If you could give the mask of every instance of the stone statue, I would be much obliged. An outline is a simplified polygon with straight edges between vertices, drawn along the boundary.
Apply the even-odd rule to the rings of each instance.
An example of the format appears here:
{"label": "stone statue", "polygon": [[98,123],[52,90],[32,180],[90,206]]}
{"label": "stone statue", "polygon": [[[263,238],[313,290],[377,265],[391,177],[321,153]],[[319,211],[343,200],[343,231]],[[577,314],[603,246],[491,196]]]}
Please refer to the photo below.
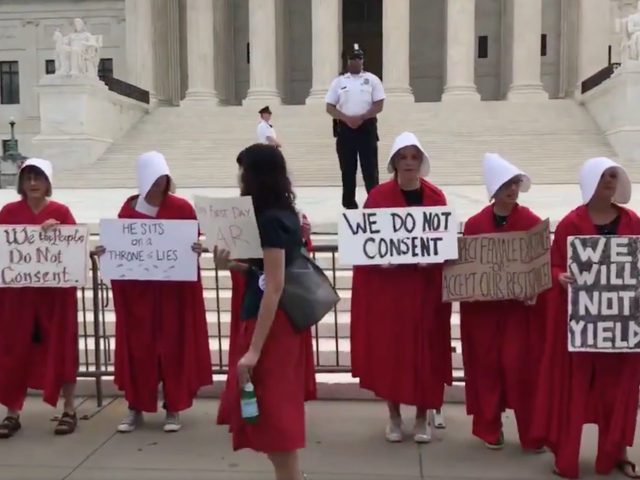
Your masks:
{"label": "stone statue", "polygon": [[621,60],[623,64],[629,61],[640,61],[640,0],[637,2],[637,11],[634,13],[621,20],[620,25],[623,37],[621,47]]}
{"label": "stone statue", "polygon": [[83,19],[77,18],[73,20],[74,26],[74,31],[65,36],[57,28],[53,37],[56,51],[55,56],[55,75],[69,75],[97,77],[98,67],[100,59],[100,49],[102,46],[102,37],[99,35],[93,35],[87,31]]}

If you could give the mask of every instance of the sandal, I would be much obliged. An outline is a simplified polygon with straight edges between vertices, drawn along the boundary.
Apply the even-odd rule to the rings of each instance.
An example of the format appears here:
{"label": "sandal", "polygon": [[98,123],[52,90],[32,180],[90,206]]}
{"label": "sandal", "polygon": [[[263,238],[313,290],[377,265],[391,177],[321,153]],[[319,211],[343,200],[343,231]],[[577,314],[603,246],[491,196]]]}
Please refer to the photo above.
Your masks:
{"label": "sandal", "polygon": [[64,411],[62,415],[59,419],[54,431],[56,435],[65,435],[70,434],[74,432],[77,426],[77,416],[75,412],[72,414]]}
{"label": "sandal", "polygon": [[14,416],[6,416],[0,424],[0,438],[8,438],[12,437],[15,433],[21,429],[21,424],[18,417]]}
{"label": "sandal", "polygon": [[640,478],[640,474],[636,473],[636,465],[632,462],[627,459],[623,459],[616,465],[616,469],[620,471],[623,475],[629,478],[635,479]]}

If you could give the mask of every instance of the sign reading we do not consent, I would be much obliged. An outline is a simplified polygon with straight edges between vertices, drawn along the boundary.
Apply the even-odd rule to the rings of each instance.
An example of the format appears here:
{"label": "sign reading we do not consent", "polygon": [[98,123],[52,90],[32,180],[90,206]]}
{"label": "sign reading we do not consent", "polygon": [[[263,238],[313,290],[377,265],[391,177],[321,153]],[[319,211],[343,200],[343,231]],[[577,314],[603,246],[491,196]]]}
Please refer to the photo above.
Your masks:
{"label": "sign reading we do not consent", "polygon": [[149,280],[172,281],[197,281],[198,256],[191,248],[198,238],[198,223],[194,220],[149,220],[103,219],[100,222],[100,242],[106,249],[100,260],[101,273],[106,278],[112,280]]}
{"label": "sign reading we do not consent", "polygon": [[568,238],[568,271],[576,280],[569,288],[569,321],[568,326],[569,351],[640,352],[640,325],[639,258],[640,236],[577,236]]}
{"label": "sign reading we do not consent", "polygon": [[457,229],[458,225],[454,213],[449,207],[409,207],[354,210],[346,210],[340,216],[338,226],[338,246],[340,263],[344,265],[373,265],[396,264],[439,263],[458,257]]}
{"label": "sign reading we do not consent", "polygon": [[46,231],[39,225],[1,225],[0,230],[0,287],[81,287],[86,285],[88,280],[89,234],[87,225],[59,225]]}

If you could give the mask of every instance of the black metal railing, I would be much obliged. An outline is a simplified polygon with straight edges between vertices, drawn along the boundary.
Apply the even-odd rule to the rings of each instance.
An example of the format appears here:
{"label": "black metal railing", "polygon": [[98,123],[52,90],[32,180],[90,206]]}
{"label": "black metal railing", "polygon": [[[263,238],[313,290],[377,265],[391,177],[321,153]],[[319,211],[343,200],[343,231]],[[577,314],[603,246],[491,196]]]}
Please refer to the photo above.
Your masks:
{"label": "black metal railing", "polygon": [[614,72],[620,65],[620,63],[611,63],[586,79],[581,83],[581,93],[584,94],[598,86],[611,77]]}
{"label": "black metal railing", "polygon": [[103,81],[110,91],[126,97],[146,104],[150,104],[150,96],[148,91],[119,79],[112,77],[105,77]]}

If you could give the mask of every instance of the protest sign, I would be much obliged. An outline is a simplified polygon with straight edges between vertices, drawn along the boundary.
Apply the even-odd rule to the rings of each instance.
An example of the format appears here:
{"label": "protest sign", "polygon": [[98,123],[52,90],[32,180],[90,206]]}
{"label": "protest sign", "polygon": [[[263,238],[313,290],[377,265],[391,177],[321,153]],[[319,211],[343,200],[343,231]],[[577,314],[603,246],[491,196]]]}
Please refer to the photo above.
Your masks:
{"label": "protest sign", "polygon": [[0,225],[0,287],[81,287],[86,285],[88,280],[89,234],[87,225],[59,225],[46,231],[39,225]]}
{"label": "protest sign", "polygon": [[463,301],[489,301],[513,299],[521,300],[530,299],[545,290],[550,288],[552,284],[550,257],[550,242],[549,219],[527,231],[467,236],[459,238],[459,259],[446,263],[443,273],[443,302]]}
{"label": "protest sign", "polygon": [[230,251],[231,258],[236,259],[262,258],[262,250],[258,227],[251,197],[246,196],[233,198],[212,198],[196,196],[194,201],[198,219],[206,237],[206,243],[211,249],[215,246]]}
{"label": "protest sign", "polygon": [[568,302],[569,316],[568,331],[569,351],[632,352],[640,352],[640,321],[638,249],[640,245],[640,237],[632,236],[575,236],[568,239],[568,271],[576,280],[569,288]]}
{"label": "protest sign", "polygon": [[410,207],[408,208],[390,208],[355,210],[346,210],[341,213],[338,224],[338,245],[340,264],[345,265],[372,265],[397,264],[440,263],[448,259],[457,258],[458,252],[457,233],[458,225],[453,212],[449,207]]}
{"label": "protest sign", "polygon": [[123,219],[101,219],[100,224],[100,242],[107,251],[100,257],[100,269],[103,276],[110,280],[149,280],[172,281],[197,281],[198,257],[192,250],[192,244],[198,240],[198,223],[194,220],[145,220]]}

